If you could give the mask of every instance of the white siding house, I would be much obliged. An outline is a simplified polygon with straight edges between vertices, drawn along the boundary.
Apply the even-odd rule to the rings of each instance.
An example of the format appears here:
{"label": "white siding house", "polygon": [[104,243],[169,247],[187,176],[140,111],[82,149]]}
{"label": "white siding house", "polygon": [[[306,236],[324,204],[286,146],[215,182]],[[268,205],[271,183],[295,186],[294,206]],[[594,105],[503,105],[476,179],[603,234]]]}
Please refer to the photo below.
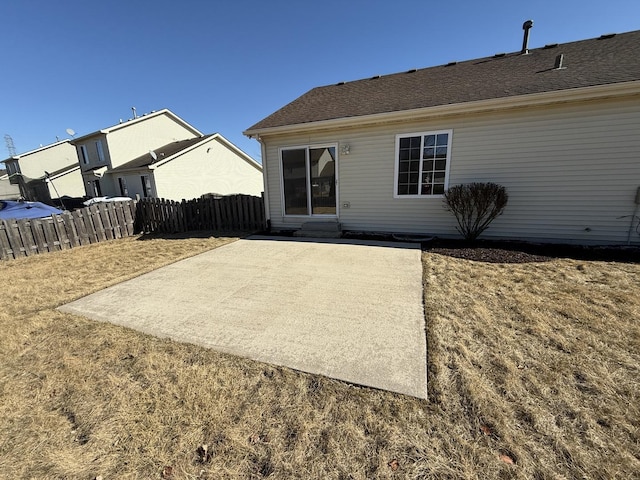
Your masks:
{"label": "white siding house", "polygon": [[[456,219],[444,208],[443,193],[449,186],[474,182],[494,182],[505,186],[510,197],[506,209],[481,237],[589,244],[640,244],[640,235],[632,224],[640,180],[640,44],[640,31],[618,35],[487,58],[314,89],[244,132],[262,143],[267,215],[274,230],[293,230],[313,221],[337,221],[342,230],[403,233],[456,237]],[[327,179],[315,173],[317,157],[324,150],[333,156],[335,174],[331,179],[335,187],[325,196]],[[563,55],[564,66],[557,68],[558,55]],[[333,202],[334,210],[324,204]]]}
{"label": "white siding house", "polygon": [[9,158],[4,160],[11,182],[19,187],[22,196],[27,199],[48,202],[52,199],[64,196],[76,197],[84,195],[83,181],[77,161],[76,150],[69,140],[64,140],[35,149]]}
{"label": "white siding house", "polygon": [[133,160],[113,169],[109,173],[119,188],[118,195],[146,197],[150,196],[179,201],[183,199],[189,199],[210,193],[225,195],[239,193],[260,196],[263,189],[262,166],[219,134],[213,134],[186,140],[173,142],[153,150],[153,156],[148,152]]}
{"label": "white siding house", "polygon": [[176,200],[195,198],[206,193],[230,194],[237,193],[260,195],[262,191],[262,166],[219,134],[205,135],[173,113],[164,109],[83,136],[73,141],[82,173],[87,197],[105,196],[154,197]]}

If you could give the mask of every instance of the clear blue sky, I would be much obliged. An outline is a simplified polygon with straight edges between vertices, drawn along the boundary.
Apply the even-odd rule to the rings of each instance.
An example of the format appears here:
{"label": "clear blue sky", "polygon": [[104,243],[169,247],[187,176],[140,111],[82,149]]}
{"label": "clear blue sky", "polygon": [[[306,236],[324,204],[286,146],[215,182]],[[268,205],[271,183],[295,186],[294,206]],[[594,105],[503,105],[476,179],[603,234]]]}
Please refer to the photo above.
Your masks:
{"label": "clear blue sky", "polygon": [[[444,2],[422,0],[116,0],[105,2],[90,0],[1,0],[0,5],[0,136],[11,134],[18,154],[69,136],[64,131],[71,127],[79,136],[117,123],[132,116],[131,107],[136,106],[138,114],[168,108],[204,133],[219,132],[256,159],[261,155],[258,143],[243,136],[242,131],[313,87],[362,78],[519,50],[522,42],[522,22],[533,19],[530,48],[596,37],[604,33],[619,33],[640,29],[640,0],[584,1],[451,0]],[[0,138],[0,160],[9,156],[4,139]]]}

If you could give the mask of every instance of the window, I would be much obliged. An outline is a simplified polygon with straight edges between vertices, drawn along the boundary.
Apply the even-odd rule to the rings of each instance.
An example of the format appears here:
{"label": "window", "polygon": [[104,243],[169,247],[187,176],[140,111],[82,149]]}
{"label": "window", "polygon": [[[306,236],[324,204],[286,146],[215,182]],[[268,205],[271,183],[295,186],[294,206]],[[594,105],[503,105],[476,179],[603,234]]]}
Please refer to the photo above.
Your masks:
{"label": "window", "polygon": [[444,194],[448,184],[448,176],[450,160],[452,130],[409,134],[396,135],[396,163],[394,197],[418,197]]}
{"label": "window", "polygon": [[143,197],[147,197],[151,196],[151,184],[149,175],[142,175],[141,178],[143,193]]}
{"label": "window", "polygon": [[126,180],[124,177],[118,177],[118,180],[120,191],[121,196],[128,196],[128,192]]}
{"label": "window", "polygon": [[88,165],[89,163],[89,157],[87,149],[85,145],[80,145],[80,150],[82,159],[82,163],[85,165]]}
{"label": "window", "polygon": [[14,160],[12,161],[6,161],[5,164],[8,176],[9,175],[13,175],[17,173],[19,173],[19,169],[18,162]]}
{"label": "window", "polygon": [[98,197],[102,196],[101,188],[99,180],[94,180],[89,182],[90,184],[91,190],[93,194],[93,197]]}
{"label": "window", "polygon": [[103,148],[102,143],[100,140],[95,142],[97,152],[99,161],[102,162],[106,161],[105,160]]}
{"label": "window", "polygon": [[285,149],[281,150],[282,186],[285,215],[336,215],[337,211],[336,158],[336,146],[319,146],[315,147],[302,147]]}

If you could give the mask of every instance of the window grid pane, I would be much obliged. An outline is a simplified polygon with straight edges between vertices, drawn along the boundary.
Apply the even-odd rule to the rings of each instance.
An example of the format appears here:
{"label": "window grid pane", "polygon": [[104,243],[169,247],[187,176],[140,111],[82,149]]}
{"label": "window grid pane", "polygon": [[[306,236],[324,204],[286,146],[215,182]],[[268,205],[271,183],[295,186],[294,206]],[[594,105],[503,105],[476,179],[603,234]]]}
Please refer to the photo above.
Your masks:
{"label": "window grid pane", "polygon": [[396,190],[398,195],[439,195],[444,193],[448,155],[449,133],[433,133],[398,138],[397,164],[398,172]]}

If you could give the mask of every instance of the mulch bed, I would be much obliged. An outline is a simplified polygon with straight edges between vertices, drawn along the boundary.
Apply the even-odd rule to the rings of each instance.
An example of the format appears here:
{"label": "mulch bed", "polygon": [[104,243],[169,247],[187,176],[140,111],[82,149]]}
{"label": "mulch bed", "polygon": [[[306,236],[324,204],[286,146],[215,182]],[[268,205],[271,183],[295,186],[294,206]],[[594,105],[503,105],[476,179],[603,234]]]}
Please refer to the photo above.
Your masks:
{"label": "mulch bed", "polygon": [[472,244],[458,240],[435,239],[422,244],[423,251],[469,260],[493,263],[524,263],[549,261],[555,258],[570,258],[582,260],[611,261],[630,263],[640,263],[640,248],[636,247],[608,246],[610,247],[569,245],[559,244],[538,244],[525,242],[507,241],[478,241]]}

